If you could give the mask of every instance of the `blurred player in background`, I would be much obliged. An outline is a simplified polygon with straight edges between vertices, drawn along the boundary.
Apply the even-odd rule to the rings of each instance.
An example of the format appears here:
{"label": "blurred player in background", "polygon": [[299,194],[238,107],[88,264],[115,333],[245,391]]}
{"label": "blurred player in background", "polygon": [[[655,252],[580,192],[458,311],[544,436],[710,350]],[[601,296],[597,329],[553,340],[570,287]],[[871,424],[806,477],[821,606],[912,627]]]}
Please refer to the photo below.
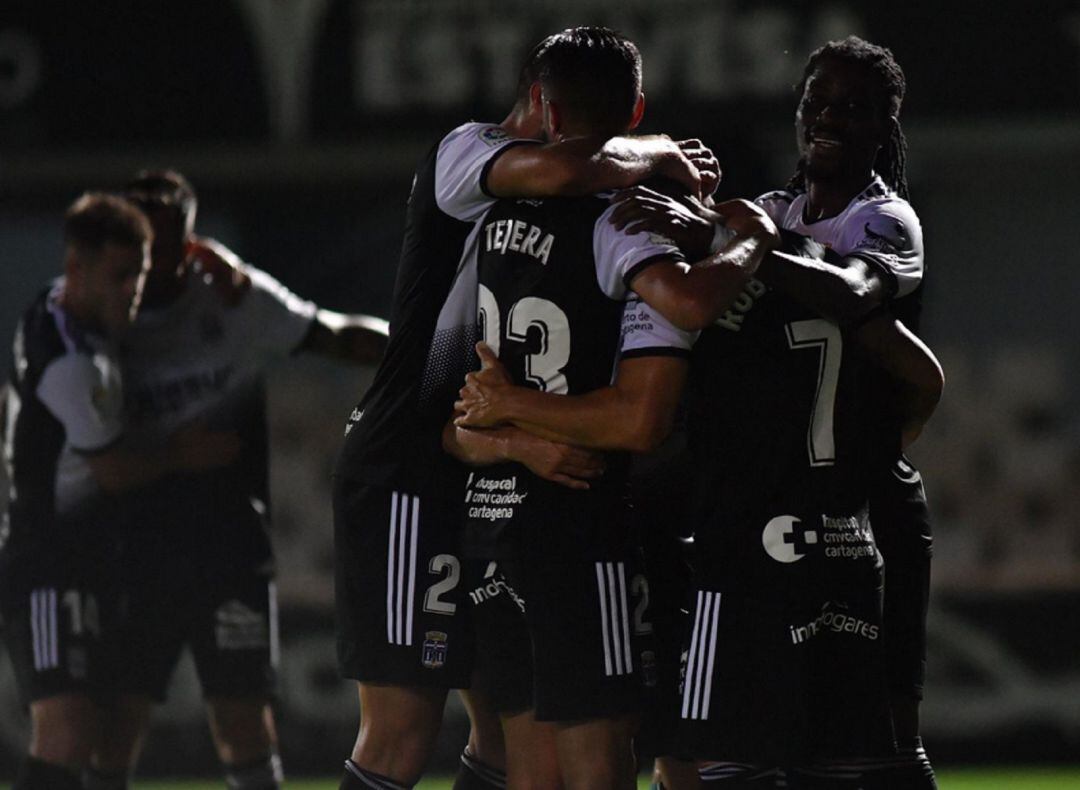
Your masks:
{"label": "blurred player in background", "polygon": [[[760,269],[760,280],[793,296],[819,314],[845,325],[862,320],[887,306],[890,312],[917,328],[921,299],[923,261],[921,227],[906,198],[905,144],[898,117],[905,87],[902,71],[888,50],[851,36],[816,50],[805,67],[796,126],[801,159],[787,190],[766,194],[759,200],[779,226],[822,242],[836,255],[828,261],[804,257],[773,258]],[[898,461],[869,479],[870,510],[876,538],[887,563],[883,633],[887,659],[892,718],[900,746],[900,756],[875,766],[861,765],[866,780],[882,787],[934,787],[933,773],[918,737],[918,707],[925,667],[925,621],[929,582],[930,535],[927,509],[919,475],[897,449]],[[639,191],[621,217],[638,219],[644,227],[673,235],[690,247],[706,245],[714,229],[707,210],[693,201],[679,201]],[[895,384],[882,372],[867,371],[861,397],[875,405],[878,422],[892,420],[888,404],[895,399]],[[896,423],[883,425],[884,442],[914,439],[914,430]],[[727,323],[740,325],[743,317],[733,314]],[[709,775],[718,780],[722,772],[713,769]]]}
{"label": "blurred player in background", "polygon": [[183,647],[191,647],[206,701],[211,732],[230,787],[262,790],[279,787],[282,774],[270,701],[279,657],[273,555],[269,537],[268,450],[263,373],[269,363],[298,351],[311,351],[361,364],[377,363],[385,343],[385,321],[330,312],[295,296],[266,273],[242,264],[222,246],[194,238],[196,196],[186,178],[173,171],[140,172],[126,188],[126,195],[145,212],[154,228],[152,261],[136,323],[123,343],[122,364],[126,381],[125,414],[134,441],[156,448],[175,426],[195,420],[239,435],[243,450],[231,464],[212,473],[172,474],[124,500],[124,517],[133,527],[124,555],[125,584],[130,594],[130,612],[123,631],[119,681],[123,694],[113,713],[95,764],[96,788],[123,788],[137,759],[154,700],[161,701]]}
{"label": "blurred player in background", "polygon": [[151,227],[138,208],[118,197],[89,193],[77,199],[65,213],[63,274],[36,298],[17,325],[6,403],[4,457],[12,487],[0,534],[0,612],[21,698],[29,705],[32,726],[31,743],[14,785],[17,790],[65,790],[83,787],[83,777],[101,733],[111,727],[111,711],[104,703],[116,683],[112,657],[123,595],[117,581],[121,535],[116,496],[169,473],[214,468],[236,457],[236,437],[193,429],[178,432],[154,452],[133,451],[125,431],[122,408],[124,391],[116,343],[128,329],[149,263]]}
{"label": "blurred player in background", "polygon": [[[602,189],[627,186],[661,172],[698,191],[701,177],[691,158],[708,168],[716,163],[692,145],[681,147],[661,138],[581,138],[540,146],[545,108],[537,68],[552,36],[533,50],[520,73],[515,106],[501,124],[466,123],[445,136],[419,165],[407,209],[405,235],[395,288],[390,347],[371,388],[352,415],[335,477],[335,515],[339,662],[344,676],[357,679],[362,712],[359,734],[341,784],[343,788],[412,786],[420,777],[440,726],[447,690],[471,686],[473,645],[459,549],[464,469],[441,450],[441,434],[460,382],[471,361],[477,314],[475,256],[480,220],[497,198],[588,194]],[[473,693],[465,696],[474,725],[456,787],[497,787],[502,780],[502,736],[496,718],[481,714]],[[512,428],[490,435],[495,451],[549,479],[562,479],[575,453],[565,445],[540,441]],[[544,786],[545,777],[527,771],[516,777],[511,767],[511,780]],[[507,720],[508,739],[529,722]]]}

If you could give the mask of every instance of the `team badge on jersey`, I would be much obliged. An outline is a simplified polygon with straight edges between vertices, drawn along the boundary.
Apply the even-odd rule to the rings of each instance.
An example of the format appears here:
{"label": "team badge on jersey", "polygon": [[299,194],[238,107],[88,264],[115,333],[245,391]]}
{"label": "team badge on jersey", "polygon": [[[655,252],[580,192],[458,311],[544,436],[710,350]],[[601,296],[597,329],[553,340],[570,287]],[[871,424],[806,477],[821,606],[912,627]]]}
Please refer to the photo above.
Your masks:
{"label": "team badge on jersey", "polygon": [[762,536],[763,547],[770,557],[779,562],[787,564],[794,563],[806,555],[810,546],[818,542],[818,535],[817,531],[804,525],[802,521],[794,516],[786,515],[773,518],[765,526]]}
{"label": "team badge on jersey", "polygon": [[484,129],[480,133],[480,139],[488,145],[492,146],[500,144],[511,138],[505,130],[497,126],[492,126]]}
{"label": "team badge on jersey", "polygon": [[438,631],[429,631],[425,633],[425,638],[422,647],[421,665],[428,669],[438,669],[445,665],[447,652],[447,633]]}

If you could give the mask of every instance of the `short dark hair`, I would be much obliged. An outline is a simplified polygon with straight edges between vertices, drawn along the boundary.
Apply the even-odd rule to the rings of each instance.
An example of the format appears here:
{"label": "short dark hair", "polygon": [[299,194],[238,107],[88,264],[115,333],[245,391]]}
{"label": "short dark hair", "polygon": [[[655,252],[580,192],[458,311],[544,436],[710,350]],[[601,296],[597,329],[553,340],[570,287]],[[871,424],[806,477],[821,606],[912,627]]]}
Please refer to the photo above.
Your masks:
{"label": "short dark hair", "polygon": [[124,186],[124,195],[137,205],[144,208],[170,207],[178,209],[185,218],[197,206],[197,197],[191,184],[180,172],[171,169],[159,170],[144,169],[136,173],[135,177]]}
{"label": "short dark hair", "polygon": [[87,192],[74,201],[65,213],[64,230],[65,243],[88,252],[98,252],[110,243],[124,246],[139,247],[152,238],[152,230],[149,222],[143,213],[129,201],[117,196],[98,192]]}
{"label": "short dark hair", "polygon": [[[827,59],[839,60],[864,67],[874,76],[886,114],[896,119],[889,141],[880,151],[873,166],[889,186],[905,199],[909,198],[906,171],[907,143],[898,119],[906,91],[906,81],[904,73],[890,49],[872,43],[852,34],[844,39],[828,42],[811,54],[804,68],[802,79],[796,87],[797,95],[801,97],[811,75],[820,61]],[[805,163],[801,159],[795,172],[788,185],[799,190],[805,188]]]}
{"label": "short dark hair", "polygon": [[614,30],[596,26],[582,26],[568,29],[548,37],[535,47],[526,60],[519,78],[519,99],[532,83],[540,82],[549,99],[557,101],[565,116],[573,122],[585,125],[595,132],[614,134],[625,131],[631,120],[642,82],[642,66],[640,53],[634,43]]}

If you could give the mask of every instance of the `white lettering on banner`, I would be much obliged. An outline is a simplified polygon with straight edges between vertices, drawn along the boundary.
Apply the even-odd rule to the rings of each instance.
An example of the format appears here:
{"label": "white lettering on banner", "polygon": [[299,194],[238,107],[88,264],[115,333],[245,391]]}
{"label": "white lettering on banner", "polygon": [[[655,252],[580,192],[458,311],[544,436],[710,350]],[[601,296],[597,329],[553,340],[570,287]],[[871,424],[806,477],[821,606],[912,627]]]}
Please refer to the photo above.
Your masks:
{"label": "white lettering on banner", "polygon": [[[502,105],[512,98],[519,61],[530,45],[554,29],[576,24],[604,24],[621,30],[638,44],[644,59],[647,90],[684,101],[717,101],[749,95],[768,98],[789,96],[805,54],[820,43],[861,29],[854,6],[835,4],[801,13],[785,8],[744,8],[729,0],[703,4],[695,0],[673,0],[659,5],[652,0],[553,0],[541,5],[529,0],[353,0],[350,8],[353,105],[361,112],[391,112],[419,108],[449,108],[478,103]],[[245,18],[259,57],[273,136],[278,140],[302,140],[307,130],[314,60],[331,0],[236,0],[235,6]]]}
{"label": "white lettering on banner", "polygon": [[619,29],[638,44],[644,60],[646,89],[686,100],[715,101],[749,95],[763,97],[789,96],[805,54],[819,44],[860,28],[856,14],[847,6],[835,4],[811,11],[809,20],[787,8],[744,8],[729,0],[703,4],[695,0],[673,0],[659,5],[651,0],[553,0],[542,5],[528,0],[476,0],[470,3],[441,0],[353,0],[353,86],[356,109],[390,111],[421,107],[453,107],[477,101],[499,104],[511,100],[518,63],[530,44],[552,30],[576,24],[604,24]]}

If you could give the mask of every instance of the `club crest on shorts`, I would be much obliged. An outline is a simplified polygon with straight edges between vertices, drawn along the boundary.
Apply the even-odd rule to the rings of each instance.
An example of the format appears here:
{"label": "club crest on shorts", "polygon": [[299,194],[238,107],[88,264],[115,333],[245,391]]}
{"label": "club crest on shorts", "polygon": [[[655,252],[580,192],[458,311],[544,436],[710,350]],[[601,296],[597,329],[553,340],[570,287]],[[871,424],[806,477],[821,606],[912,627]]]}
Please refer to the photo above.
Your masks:
{"label": "club crest on shorts", "polygon": [[426,631],[422,648],[421,665],[428,669],[437,669],[445,665],[447,650],[447,633],[438,631]]}

